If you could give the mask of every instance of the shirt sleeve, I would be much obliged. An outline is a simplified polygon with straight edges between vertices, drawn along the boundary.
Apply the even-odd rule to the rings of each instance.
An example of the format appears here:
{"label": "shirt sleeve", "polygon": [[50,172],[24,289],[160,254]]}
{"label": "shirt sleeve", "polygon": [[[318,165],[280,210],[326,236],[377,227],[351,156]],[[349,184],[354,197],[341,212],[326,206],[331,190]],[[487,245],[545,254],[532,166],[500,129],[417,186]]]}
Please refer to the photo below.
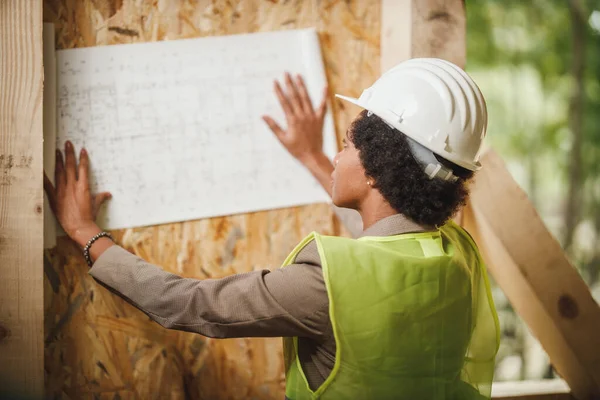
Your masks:
{"label": "shirt sleeve", "polygon": [[167,328],[194,332],[215,338],[254,337],[306,337],[318,340],[323,338],[329,322],[327,292],[315,243],[311,241],[295,260],[300,262],[273,271],[265,270],[233,275],[225,278],[200,280],[182,277],[165,271],[115,245],[106,250],[98,259],[90,270],[90,274],[97,280],[138,308],[159,324]]}

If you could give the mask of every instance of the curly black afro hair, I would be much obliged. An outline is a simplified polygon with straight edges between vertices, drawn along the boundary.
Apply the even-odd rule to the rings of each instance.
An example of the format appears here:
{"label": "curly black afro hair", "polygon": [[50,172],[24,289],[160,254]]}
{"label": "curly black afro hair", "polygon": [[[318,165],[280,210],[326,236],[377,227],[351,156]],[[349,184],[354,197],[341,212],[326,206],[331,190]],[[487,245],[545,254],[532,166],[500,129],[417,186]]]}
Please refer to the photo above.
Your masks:
{"label": "curly black afro hair", "polygon": [[429,178],[414,158],[405,135],[387,125],[383,120],[373,114],[369,116],[364,110],[353,123],[349,132],[349,138],[359,152],[360,158],[367,175],[375,180],[375,186],[395,210],[419,224],[440,227],[464,205],[468,196],[467,181],[472,178],[473,172],[465,169],[436,156],[441,163],[452,170],[459,179],[453,182]]}

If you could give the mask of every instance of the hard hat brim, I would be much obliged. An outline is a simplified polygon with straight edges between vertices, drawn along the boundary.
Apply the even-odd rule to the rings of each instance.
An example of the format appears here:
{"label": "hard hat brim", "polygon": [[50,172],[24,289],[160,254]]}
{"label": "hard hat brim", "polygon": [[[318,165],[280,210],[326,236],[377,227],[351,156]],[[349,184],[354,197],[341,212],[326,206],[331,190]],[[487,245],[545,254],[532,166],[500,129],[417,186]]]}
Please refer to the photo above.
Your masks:
{"label": "hard hat brim", "polygon": [[338,94],[335,94],[335,97],[345,100],[358,106],[362,108],[366,108],[359,102],[359,99],[346,96]]}

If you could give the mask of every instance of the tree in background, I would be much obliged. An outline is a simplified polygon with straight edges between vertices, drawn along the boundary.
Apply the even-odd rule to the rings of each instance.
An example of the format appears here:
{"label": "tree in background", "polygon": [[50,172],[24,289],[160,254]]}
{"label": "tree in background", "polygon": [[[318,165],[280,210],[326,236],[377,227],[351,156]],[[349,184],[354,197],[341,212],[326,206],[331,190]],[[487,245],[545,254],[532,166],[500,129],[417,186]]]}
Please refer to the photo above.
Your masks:
{"label": "tree in background", "polygon": [[571,63],[571,71],[572,83],[569,112],[569,125],[572,138],[568,171],[569,183],[568,196],[566,202],[563,246],[568,250],[571,246],[575,229],[580,217],[579,209],[582,202],[582,186],[583,178],[582,173],[583,163],[582,156],[583,134],[582,124],[584,111],[584,74],[586,54],[587,31],[586,16],[581,0],[569,0],[569,12],[571,19],[571,46],[572,50]]}

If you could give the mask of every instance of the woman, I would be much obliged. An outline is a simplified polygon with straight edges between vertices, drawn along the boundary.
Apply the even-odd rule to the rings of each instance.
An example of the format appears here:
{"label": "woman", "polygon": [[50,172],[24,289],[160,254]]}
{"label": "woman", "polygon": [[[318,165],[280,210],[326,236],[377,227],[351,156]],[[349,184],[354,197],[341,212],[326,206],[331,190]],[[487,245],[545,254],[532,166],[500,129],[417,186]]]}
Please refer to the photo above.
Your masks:
{"label": "woman", "polygon": [[469,235],[449,219],[467,199],[467,182],[480,166],[477,160],[487,122],[485,103],[475,83],[456,65],[437,59],[417,59],[403,62],[385,74],[357,99],[343,98],[366,109],[353,120],[344,140],[344,147],[331,163],[321,150],[325,98],[316,111],[310,101],[302,79],[286,76],[286,92],[275,82],[275,91],[288,121],[285,131],[270,117],[263,118],[287,150],[311,171],[331,196],[335,205],[359,211],[365,229],[358,240],[312,234],[300,243],[277,271],[262,270],[218,279],[198,280],[181,278],[149,264],[114,244],[93,221],[97,210],[110,195],[105,192],[92,197],[88,188],[89,158],[84,148],[76,165],[73,145],[66,142],[65,163],[57,150],[56,188],[45,178],[45,186],[54,212],[67,234],[83,248],[92,275],[165,327],[195,332],[212,337],[284,337],[287,399],[476,399],[489,397],[494,359],[498,345],[497,320],[481,258]]}

